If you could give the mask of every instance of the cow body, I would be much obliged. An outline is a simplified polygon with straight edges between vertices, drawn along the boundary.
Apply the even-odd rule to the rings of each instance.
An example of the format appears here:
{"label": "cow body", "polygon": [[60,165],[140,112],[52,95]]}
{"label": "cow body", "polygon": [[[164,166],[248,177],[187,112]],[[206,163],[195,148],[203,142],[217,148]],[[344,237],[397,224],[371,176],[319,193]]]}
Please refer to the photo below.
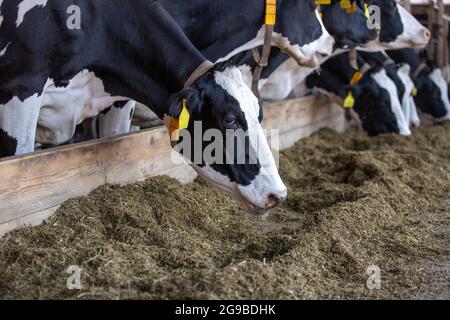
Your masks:
{"label": "cow body", "polygon": [[[226,60],[237,54],[263,45],[265,31],[264,26],[265,2],[260,0],[234,1],[211,0],[207,1],[201,0],[193,0],[188,2],[180,0],[161,0],[162,4],[180,25],[194,45],[211,61],[219,61]],[[272,39],[272,45],[281,49],[296,60],[300,64],[317,66],[317,54],[330,55],[333,47],[334,40],[323,27],[319,17],[314,14],[316,7],[313,0],[278,0],[277,18]]]}

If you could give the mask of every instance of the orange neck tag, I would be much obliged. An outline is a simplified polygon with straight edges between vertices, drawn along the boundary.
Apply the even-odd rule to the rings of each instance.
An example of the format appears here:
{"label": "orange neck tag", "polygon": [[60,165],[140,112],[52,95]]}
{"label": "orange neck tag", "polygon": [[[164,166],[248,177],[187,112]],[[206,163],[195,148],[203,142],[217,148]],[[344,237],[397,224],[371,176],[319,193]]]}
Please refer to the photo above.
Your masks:
{"label": "orange neck tag", "polygon": [[353,76],[351,80],[350,81],[350,85],[352,85],[356,84],[362,79],[363,75],[363,73],[359,71],[356,71]]}

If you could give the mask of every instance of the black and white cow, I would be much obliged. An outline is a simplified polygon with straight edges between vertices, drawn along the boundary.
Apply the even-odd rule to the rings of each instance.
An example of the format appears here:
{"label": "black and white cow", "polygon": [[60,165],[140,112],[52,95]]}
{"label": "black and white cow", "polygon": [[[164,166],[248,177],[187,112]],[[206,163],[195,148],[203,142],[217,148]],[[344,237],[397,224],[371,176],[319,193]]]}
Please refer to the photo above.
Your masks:
{"label": "black and white cow", "polygon": [[[264,14],[265,8],[264,1],[255,0],[247,1],[243,4],[231,1],[207,0],[186,1],[160,0],[161,5],[165,8],[183,29],[193,43],[209,60],[218,62],[223,61],[228,57],[263,43],[264,33]],[[278,4],[277,22],[272,40],[272,44],[281,48],[288,53],[299,63],[310,65],[316,65],[319,57],[331,54],[334,41],[324,27],[315,11],[315,3],[311,0],[284,0]],[[43,106],[39,120],[39,130],[49,131],[39,133],[38,137],[49,137],[52,141],[38,141],[44,143],[60,144],[71,138],[75,129],[75,125],[85,118],[79,117],[74,121],[69,117],[65,117],[67,105],[58,101],[49,101]],[[125,110],[118,108],[110,108],[99,116],[99,128],[105,128],[104,133],[125,133],[116,130],[129,128],[130,121]],[[55,119],[59,117],[70,119],[72,126],[66,125],[63,133],[60,128],[51,125],[45,130],[48,117]],[[52,136],[49,132],[56,132],[60,134]],[[85,112],[79,111],[80,116]],[[221,18],[217,19],[218,13]],[[99,136],[103,136],[101,131]]]}
{"label": "black and white cow", "polygon": [[[193,140],[202,140],[205,130],[214,128],[225,134],[226,129],[234,131],[239,129],[249,133],[239,146],[245,150],[243,163],[238,163],[232,158],[223,163],[206,163],[202,156],[192,166],[200,175],[216,186],[231,193],[253,213],[268,209],[280,203],[286,198],[287,190],[280,177],[271,152],[259,121],[260,107],[256,98],[244,83],[240,71],[229,62],[210,64],[188,39],[182,30],[158,1],[144,0],[123,1],[115,0],[11,0],[1,3],[0,50],[0,156],[11,156],[33,151],[36,126],[41,106],[48,101],[57,101],[73,107],[72,113],[82,112],[85,118],[96,115],[116,102],[131,99],[148,105],[160,117],[178,118],[183,110],[182,100],[185,99],[190,118],[185,132],[190,132]],[[80,10],[81,28],[68,28],[66,24],[68,8],[74,5]],[[203,129],[194,129],[196,121],[203,123]],[[228,150],[228,139],[223,139],[223,149]],[[193,152],[187,159],[192,160],[200,155]],[[75,119],[81,115],[73,114],[66,119]],[[192,78],[200,66],[204,70]],[[58,118],[48,120],[57,122]]]}
{"label": "black and white cow", "polygon": [[309,76],[306,80],[306,85],[310,88],[318,88],[325,91],[334,93],[344,100],[350,91],[355,99],[355,103],[353,108],[357,113],[363,127],[371,137],[381,134],[392,133],[398,133],[399,130],[395,116],[390,107],[389,96],[386,91],[380,88],[373,76],[383,70],[378,67],[372,69],[365,73],[362,79],[356,84],[351,86],[326,68],[322,68],[320,75],[315,73]]}
{"label": "black and white cow", "polygon": [[[370,135],[373,135],[392,132],[410,136],[411,132],[409,126],[404,116],[398,97],[398,93],[395,84],[388,76],[384,68],[380,67],[372,68],[364,72],[363,77],[356,83],[352,83],[357,71],[351,66],[348,53],[344,53],[336,56],[330,59],[322,65],[320,74],[315,74],[310,77],[307,82],[307,86],[311,88],[315,86],[325,89],[331,90],[335,93],[344,98],[351,92],[355,102],[355,110],[359,115],[364,127]],[[366,64],[362,58],[359,58],[358,64],[362,66]]]}
{"label": "black and white cow", "polygon": [[415,101],[420,111],[427,115],[432,116],[436,122],[440,122],[450,120],[450,103],[448,95],[448,85],[444,78],[440,69],[431,66],[425,65],[414,51],[410,49],[404,49],[402,50],[398,50],[388,51],[389,56],[398,63],[407,63],[411,68],[411,74],[417,89],[417,94],[415,97]]}
{"label": "black and white cow", "polygon": [[[354,39],[361,41],[358,46],[358,50],[371,51],[376,51],[410,47],[422,48],[429,42],[430,34],[428,30],[424,27],[406,10],[394,0],[367,0],[366,3],[371,6],[374,5],[380,7],[381,29],[376,40],[369,41],[364,43],[361,38]],[[292,90],[297,86],[310,74],[316,69],[312,68],[306,68],[298,65],[290,59],[288,59],[278,67],[278,69],[271,73],[270,77],[264,81],[261,90],[262,97],[267,100],[282,100],[288,97]],[[364,11],[362,3],[358,3],[357,11],[348,23],[340,23],[340,25],[345,25],[362,30],[368,30],[367,18],[361,15]],[[343,49],[349,49],[352,43],[347,43],[348,47],[341,41],[344,46]],[[330,28],[329,32],[333,35],[334,30],[327,23],[326,25]],[[343,50],[337,50],[335,54],[343,53]],[[324,14],[324,19],[327,19],[327,14]],[[327,59],[322,59],[323,63]]]}
{"label": "black and white cow", "polygon": [[382,51],[378,52],[361,52],[359,53],[365,61],[372,65],[376,65],[384,68],[390,79],[395,83],[402,108],[406,120],[411,126],[416,127],[420,126],[420,121],[413,95],[416,89],[413,81],[410,76],[411,70],[410,65],[403,63],[397,64],[391,59],[389,57],[386,52]]}

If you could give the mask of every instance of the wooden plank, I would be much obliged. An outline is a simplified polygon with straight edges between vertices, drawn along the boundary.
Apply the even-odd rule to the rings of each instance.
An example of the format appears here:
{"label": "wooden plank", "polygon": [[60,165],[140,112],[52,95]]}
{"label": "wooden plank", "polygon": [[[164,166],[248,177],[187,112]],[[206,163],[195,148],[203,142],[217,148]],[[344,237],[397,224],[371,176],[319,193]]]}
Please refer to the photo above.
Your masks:
{"label": "wooden plank", "polygon": [[[127,135],[106,139],[96,140],[74,145],[66,146],[0,161],[0,236],[9,231],[24,225],[36,225],[55,212],[61,204],[71,198],[86,195],[105,183],[119,184],[123,185],[139,181],[151,176],[167,174],[184,182],[191,182],[197,175],[187,164],[180,164],[180,156],[171,150],[166,128],[160,127]],[[342,131],[345,127],[345,119],[343,110],[330,102],[326,97],[308,97],[306,98],[271,104],[265,108],[265,117],[264,126],[268,129],[279,129],[280,149],[292,146],[298,139],[307,136],[323,127],[330,127]],[[275,135],[268,138],[275,139]],[[176,163],[171,159],[177,159]]]}
{"label": "wooden plank", "polygon": [[263,126],[268,132],[268,136],[269,144],[272,146],[270,130],[279,130],[279,149],[282,150],[291,147],[299,140],[308,136],[322,128],[328,127],[340,132],[344,131],[346,126],[345,111],[340,107],[333,103],[325,96],[322,95],[318,96],[312,96],[300,99],[289,100],[272,104],[265,108]]}
{"label": "wooden plank", "polygon": [[[33,213],[37,213],[59,205],[68,199],[89,193],[99,186],[106,183],[125,184],[145,179],[146,177],[162,173],[167,173],[176,168],[171,159],[172,152],[168,142],[168,136],[165,128],[156,128],[130,135],[126,135],[111,139],[97,140],[75,145],[57,148],[3,161],[0,162],[0,175],[2,179],[0,186],[0,223],[4,223]],[[186,174],[180,175],[178,170],[178,178],[184,181],[192,179],[193,174],[188,169],[187,165]]]}

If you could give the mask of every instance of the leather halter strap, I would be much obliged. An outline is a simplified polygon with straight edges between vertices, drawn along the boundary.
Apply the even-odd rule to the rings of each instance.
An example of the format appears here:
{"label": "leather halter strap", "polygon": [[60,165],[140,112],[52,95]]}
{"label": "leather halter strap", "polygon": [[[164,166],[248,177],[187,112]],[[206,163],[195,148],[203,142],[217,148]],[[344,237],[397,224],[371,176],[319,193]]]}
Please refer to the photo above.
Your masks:
{"label": "leather halter strap", "polygon": [[414,79],[417,79],[422,72],[423,71],[428,67],[425,63],[421,63],[415,70],[413,74]]}
{"label": "leather halter strap", "polygon": [[184,87],[184,89],[193,85],[193,83],[209,71],[214,67],[214,65],[211,61],[207,60],[206,60],[196,68],[186,81]]}
{"label": "leather halter strap", "polygon": [[277,0],[266,0],[265,26],[265,30],[263,50],[261,56],[257,47],[252,50],[253,56],[257,64],[253,74],[252,84],[251,88],[253,92],[260,102],[262,102],[262,100],[259,89],[259,82],[262,72],[263,68],[267,66],[271,50],[274,27],[276,20],[276,14]]}

